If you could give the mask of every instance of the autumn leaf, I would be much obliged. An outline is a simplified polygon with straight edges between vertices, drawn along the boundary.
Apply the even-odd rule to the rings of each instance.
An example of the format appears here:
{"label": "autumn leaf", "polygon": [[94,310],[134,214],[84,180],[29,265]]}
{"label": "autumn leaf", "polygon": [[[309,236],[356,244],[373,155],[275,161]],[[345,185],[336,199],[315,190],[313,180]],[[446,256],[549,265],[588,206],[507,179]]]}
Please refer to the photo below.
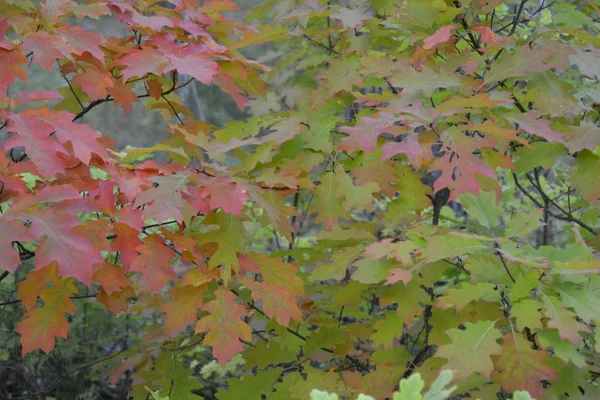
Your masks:
{"label": "autumn leaf", "polygon": [[196,313],[203,303],[203,297],[206,291],[205,287],[184,286],[179,288],[173,288],[168,293],[173,298],[165,302],[157,310],[164,313],[164,323],[167,333],[172,335],[183,331],[188,325],[192,325],[197,319]]}
{"label": "autumn leaf", "polygon": [[19,324],[15,330],[17,333],[21,334],[22,354],[26,355],[34,350],[39,349],[47,353],[54,348],[56,337],[66,338],[68,333],[68,323],[65,317],[65,313],[72,314],[76,311],[70,296],[78,291],[72,279],[63,280],[59,279],[54,281],[54,286],[45,289],[41,291],[40,297],[44,303],[43,307],[32,308],[25,314],[25,318]]}
{"label": "autumn leaf", "polygon": [[514,390],[524,390],[537,398],[542,398],[546,392],[541,383],[542,380],[552,381],[558,378],[553,369],[545,364],[544,361],[549,358],[548,354],[540,350],[533,350],[530,343],[519,335],[508,333],[503,338],[502,351],[502,355],[496,358],[494,362],[496,370],[492,375],[493,379],[499,382],[503,390],[510,392]]}
{"label": "autumn leaf", "polygon": [[176,278],[176,272],[170,267],[169,262],[175,253],[165,245],[163,240],[159,235],[151,234],[146,237],[144,243],[136,248],[139,254],[133,261],[130,268],[131,272],[141,272],[143,280],[152,292],[159,292],[167,283],[169,278]]}
{"label": "autumn leaf", "polygon": [[232,358],[234,354],[243,350],[243,343],[239,340],[250,341],[252,336],[250,326],[240,319],[248,316],[246,309],[235,302],[236,298],[232,293],[223,287],[219,287],[215,292],[215,300],[208,302],[201,308],[211,314],[200,319],[196,325],[195,331],[199,333],[208,331],[203,342],[207,345],[212,346],[213,351],[213,355],[222,366]]}
{"label": "autumn leaf", "polygon": [[302,313],[296,304],[296,295],[292,292],[287,291],[285,287],[281,286],[276,286],[254,281],[255,280],[245,277],[235,279],[247,288],[252,291],[252,297],[257,300],[262,302],[262,309],[269,318],[276,318],[279,323],[285,326],[289,326],[290,318],[298,322],[302,321]]}

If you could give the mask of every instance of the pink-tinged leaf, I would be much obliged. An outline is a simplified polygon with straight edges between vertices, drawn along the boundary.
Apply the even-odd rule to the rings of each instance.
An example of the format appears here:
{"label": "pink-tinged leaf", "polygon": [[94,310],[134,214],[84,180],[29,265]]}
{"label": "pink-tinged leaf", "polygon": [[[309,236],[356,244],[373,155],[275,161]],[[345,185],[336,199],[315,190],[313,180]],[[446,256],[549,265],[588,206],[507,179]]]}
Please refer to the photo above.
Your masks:
{"label": "pink-tinged leaf", "polygon": [[153,182],[159,185],[140,193],[136,197],[135,206],[148,205],[145,209],[143,214],[145,219],[150,218],[156,218],[159,223],[171,218],[175,219],[177,222],[190,221],[192,217],[196,215],[197,211],[182,197],[184,194],[190,195],[189,189],[187,184],[188,180],[188,175],[173,175],[168,177],[160,176],[152,178]]}
{"label": "pink-tinged leaf", "polygon": [[506,39],[492,31],[491,29],[485,26],[479,26],[471,28],[474,31],[480,33],[481,37],[481,43],[488,45],[498,45],[506,43]]}
{"label": "pink-tinged leaf", "polygon": [[36,255],[35,259],[37,268],[43,267],[54,261],[58,262],[59,273],[62,278],[74,277],[83,283],[90,284],[94,265],[103,263],[103,258],[99,251],[95,248],[90,240],[82,235],[80,230],[74,230],[82,224],[77,217],[67,214],[55,214],[51,208],[46,208],[22,217],[31,221],[31,233],[36,240],[41,240],[35,251]]}
{"label": "pink-tinged leaf", "polygon": [[202,183],[204,186],[202,194],[203,199],[209,197],[209,202],[211,209],[221,208],[226,212],[237,215],[241,215],[243,208],[243,202],[249,199],[245,186],[231,181],[229,179],[221,177],[211,178],[203,179]]}
{"label": "pink-tinged leaf", "polygon": [[135,25],[143,27],[148,28],[156,32],[160,32],[163,27],[174,27],[173,21],[169,18],[165,16],[156,15],[150,16],[146,16],[139,13],[135,12],[131,18],[131,22]]}
{"label": "pink-tinged leaf", "polygon": [[168,61],[163,53],[157,50],[150,48],[145,48],[140,50],[138,49],[133,50],[118,61],[118,64],[128,67],[122,71],[122,81],[124,82],[128,81],[131,77],[144,77],[146,74],[151,73],[159,76],[163,74],[168,63]]}
{"label": "pink-tinged leaf", "polygon": [[392,113],[382,113],[373,117],[365,116],[360,118],[360,123],[353,127],[347,126],[341,127],[340,130],[348,134],[348,137],[343,138],[340,146],[340,150],[350,152],[360,150],[367,154],[377,150],[377,139],[378,135],[384,132],[391,127],[393,127],[396,119]]}
{"label": "pink-tinged leaf", "polygon": [[390,276],[385,283],[386,284],[390,285],[400,281],[407,285],[412,279],[413,272],[411,270],[400,268],[395,268],[390,270]]}
{"label": "pink-tinged leaf", "polygon": [[211,314],[198,321],[195,331],[199,333],[208,331],[202,343],[212,346],[214,356],[221,365],[225,365],[233,356],[234,354],[243,350],[243,343],[239,340],[250,341],[252,338],[252,332],[251,327],[241,320],[249,315],[244,308],[235,302],[236,297],[227,289],[220,286],[215,292],[216,299],[206,304],[203,309]]}
{"label": "pink-tinged leaf", "polygon": [[433,48],[440,44],[444,43],[451,39],[452,35],[451,31],[457,27],[454,25],[448,25],[439,29],[430,36],[424,39],[423,45],[423,49],[428,50]]}
{"label": "pink-tinged leaf", "polygon": [[0,236],[0,254],[2,254],[2,258],[0,260],[0,269],[13,273],[17,268],[20,263],[20,258],[19,253],[12,243],[16,241],[21,242],[27,242],[34,241],[28,229],[21,223],[0,218],[0,232],[3,232]]}
{"label": "pink-tinged leaf", "polygon": [[241,277],[236,280],[241,283],[247,288],[252,291],[252,297],[256,300],[262,302],[262,309],[269,318],[276,318],[278,323],[284,326],[288,326],[291,318],[298,322],[302,322],[303,319],[302,314],[296,303],[296,297],[294,293],[289,291],[284,286],[276,286],[261,282],[257,282],[251,278]]}
{"label": "pink-tinged leaf", "polygon": [[65,25],[56,29],[56,32],[66,40],[72,53],[75,54],[80,55],[87,51],[99,61],[104,62],[105,56],[101,48],[101,44],[105,41],[98,33],[91,32],[79,27]]}
{"label": "pink-tinged leaf", "polygon": [[28,92],[30,93],[19,92],[15,100],[15,106],[19,106],[30,103],[38,101],[50,101],[57,100],[62,98],[61,94],[55,91],[46,91],[42,92]]}
{"label": "pink-tinged leaf", "polygon": [[451,201],[457,199],[461,194],[466,192],[478,194],[481,188],[480,184],[477,180],[477,175],[486,176],[495,180],[496,177],[494,169],[484,163],[476,156],[467,152],[461,152],[460,157],[448,150],[444,156],[435,160],[430,166],[430,171],[442,170],[442,175],[434,182],[434,191],[436,192],[444,188],[449,188],[451,192],[449,200]]}
{"label": "pink-tinged leaf", "polygon": [[22,48],[26,52],[32,52],[33,61],[41,66],[48,71],[52,71],[56,65],[56,60],[65,56],[70,55],[69,49],[69,45],[65,39],[61,36],[42,31],[38,31],[27,35],[23,40]]}
{"label": "pink-tinged leaf", "polygon": [[214,61],[204,56],[190,53],[182,57],[170,56],[169,58],[170,62],[168,67],[165,69],[168,71],[175,69],[181,74],[185,74],[190,76],[205,84],[210,84],[214,75],[216,75],[219,71],[219,65]]}
{"label": "pink-tinged leaf", "polygon": [[553,130],[550,126],[552,122],[546,119],[536,119],[535,115],[527,114],[521,114],[508,118],[508,120],[518,125],[518,127],[528,133],[542,137],[551,142],[564,143],[563,134],[557,131]]}
{"label": "pink-tinged leaf", "polygon": [[382,146],[384,160],[389,159],[398,154],[405,154],[413,164],[421,153],[421,149],[418,138],[418,133],[407,135],[406,139],[399,143],[395,142],[391,142],[387,143]]}
{"label": "pink-tinged leaf", "polygon": [[86,164],[90,163],[92,154],[96,154],[105,160],[109,159],[110,155],[105,146],[99,140],[101,136],[89,124],[79,124],[72,122],[74,116],[70,113],[62,111],[58,112],[51,112],[48,108],[44,107],[30,112],[37,115],[40,120],[50,125],[55,133],[58,140],[62,145],[70,141],[73,148],[74,155]]}
{"label": "pink-tinged leaf", "polygon": [[21,146],[25,147],[26,153],[36,167],[39,175],[46,178],[51,178],[58,173],[64,171],[65,165],[63,161],[58,155],[58,153],[68,156],[66,151],[55,138],[49,137],[52,131],[50,126],[37,119],[34,115],[22,113],[10,115],[8,130],[17,133],[8,139],[4,144],[4,149],[12,149]]}
{"label": "pink-tinged leaf", "polygon": [[163,240],[159,235],[153,234],[145,237],[145,243],[135,249],[141,254],[135,258],[131,265],[130,271],[137,272],[141,272],[143,280],[151,292],[158,293],[168,282],[168,278],[176,279],[176,274],[169,264],[170,259],[174,257],[175,253],[168,247],[164,245]]}

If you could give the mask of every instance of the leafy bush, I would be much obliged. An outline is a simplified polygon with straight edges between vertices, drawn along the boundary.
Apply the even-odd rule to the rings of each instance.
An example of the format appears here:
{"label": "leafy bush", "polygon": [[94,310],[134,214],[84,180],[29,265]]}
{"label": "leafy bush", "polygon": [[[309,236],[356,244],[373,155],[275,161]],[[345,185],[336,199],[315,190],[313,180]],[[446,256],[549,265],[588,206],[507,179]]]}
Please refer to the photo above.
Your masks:
{"label": "leafy bush", "polygon": [[[445,369],[453,370],[453,396],[489,399],[524,390],[537,399],[600,398],[598,361],[600,306],[599,216],[600,130],[598,7],[595,2],[530,2],[526,0],[437,0],[267,1],[251,9],[241,23],[230,0],[88,0],[7,0],[0,2],[0,137],[0,222],[2,339],[6,347],[0,354],[1,398],[131,398],[308,399],[315,388],[345,398],[367,393],[375,398],[393,398],[398,381],[440,394],[437,385],[450,383]],[[167,121],[169,138],[153,146],[119,152],[86,121],[100,107],[118,107],[128,114],[134,107],[146,107]],[[217,127],[196,119],[179,97],[179,91],[194,81],[221,88],[249,118]],[[30,79],[34,66],[60,76],[65,85],[57,91],[18,92],[18,82]],[[121,30],[101,34],[85,27],[88,20],[118,24]],[[260,58],[248,60],[249,48]],[[169,163],[157,162],[159,152]]]}

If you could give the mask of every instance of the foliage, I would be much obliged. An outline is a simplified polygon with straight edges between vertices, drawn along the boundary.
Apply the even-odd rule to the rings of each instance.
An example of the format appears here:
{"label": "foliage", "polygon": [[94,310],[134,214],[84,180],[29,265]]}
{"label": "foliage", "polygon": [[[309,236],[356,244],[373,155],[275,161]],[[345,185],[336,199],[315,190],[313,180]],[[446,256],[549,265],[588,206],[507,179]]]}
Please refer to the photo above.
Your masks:
{"label": "foliage", "polygon": [[[599,217],[600,129],[598,6],[596,2],[542,2],[487,0],[444,0],[268,1],[250,11],[247,23],[237,22],[227,14],[238,7],[229,0],[87,0],[3,0],[0,4],[0,122],[3,150],[0,154],[0,281],[10,278],[14,289],[0,306],[18,315],[8,354],[2,353],[2,365],[23,365],[72,341],[84,305],[94,307],[93,318],[132,318],[135,341],[119,340],[84,355],[97,357],[57,371],[57,376],[28,385],[29,368],[10,368],[9,385],[0,386],[1,397],[27,398],[58,394],[60,385],[86,368],[112,366],[106,387],[131,379],[130,397],[143,398],[306,399],[314,389],[350,398],[365,392],[376,398],[392,398],[402,377],[401,392],[412,385],[441,397],[450,375],[438,371],[453,369],[453,395],[486,399],[515,392],[515,398],[580,398],[600,398],[598,361],[600,306]],[[117,152],[109,139],[87,125],[84,118],[101,105],[120,107],[127,113],[137,104],[159,113],[168,121],[170,138],[149,148]],[[196,120],[177,92],[193,81],[218,87],[253,116],[218,128]],[[27,80],[31,63],[61,75],[66,84],[60,91],[14,92],[15,82]],[[128,34],[118,36],[100,35],[77,24],[82,19],[117,19]],[[241,50],[263,45],[264,58],[249,61]],[[151,157],[159,151],[171,159],[162,165]]]}
{"label": "foliage", "polygon": [[[444,370],[440,374],[432,384],[430,389],[422,396],[422,393],[425,383],[421,378],[420,374],[416,373],[405,379],[402,379],[399,383],[400,391],[393,394],[393,400],[419,400],[423,399],[428,400],[443,400],[448,399],[450,395],[456,388],[455,386],[447,389],[445,387],[452,379],[454,374],[449,370]],[[315,389],[311,391],[310,400],[338,400],[338,395],[332,394]],[[360,393],[357,400],[374,400],[374,398]]]}

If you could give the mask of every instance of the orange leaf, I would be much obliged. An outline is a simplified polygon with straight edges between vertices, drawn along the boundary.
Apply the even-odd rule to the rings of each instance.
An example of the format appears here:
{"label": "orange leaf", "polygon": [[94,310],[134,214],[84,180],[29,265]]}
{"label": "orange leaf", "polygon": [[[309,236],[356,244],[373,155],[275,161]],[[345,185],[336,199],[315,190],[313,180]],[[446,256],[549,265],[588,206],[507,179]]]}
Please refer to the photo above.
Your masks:
{"label": "orange leaf", "polygon": [[162,304],[157,310],[165,313],[164,318],[165,331],[170,334],[175,334],[181,332],[189,325],[196,321],[197,317],[196,315],[197,311],[203,304],[203,296],[206,290],[206,286],[202,287],[185,286],[185,287],[171,289],[168,293],[174,298]]}
{"label": "orange leaf", "polygon": [[68,323],[64,315],[66,313],[73,314],[75,311],[75,307],[70,297],[77,289],[74,284],[74,279],[71,278],[66,280],[58,279],[54,281],[54,286],[47,288],[42,291],[40,296],[44,303],[44,307],[34,308],[30,309],[25,315],[25,319],[21,321],[15,330],[17,333],[21,334],[22,354],[25,355],[37,349],[40,349],[47,353],[54,348],[56,336],[66,338],[68,333]]}
{"label": "orange leaf", "polygon": [[130,285],[130,279],[125,274],[123,268],[111,263],[103,263],[94,273],[92,277],[93,281],[100,283],[107,295],[110,295],[114,292],[120,291]]}

